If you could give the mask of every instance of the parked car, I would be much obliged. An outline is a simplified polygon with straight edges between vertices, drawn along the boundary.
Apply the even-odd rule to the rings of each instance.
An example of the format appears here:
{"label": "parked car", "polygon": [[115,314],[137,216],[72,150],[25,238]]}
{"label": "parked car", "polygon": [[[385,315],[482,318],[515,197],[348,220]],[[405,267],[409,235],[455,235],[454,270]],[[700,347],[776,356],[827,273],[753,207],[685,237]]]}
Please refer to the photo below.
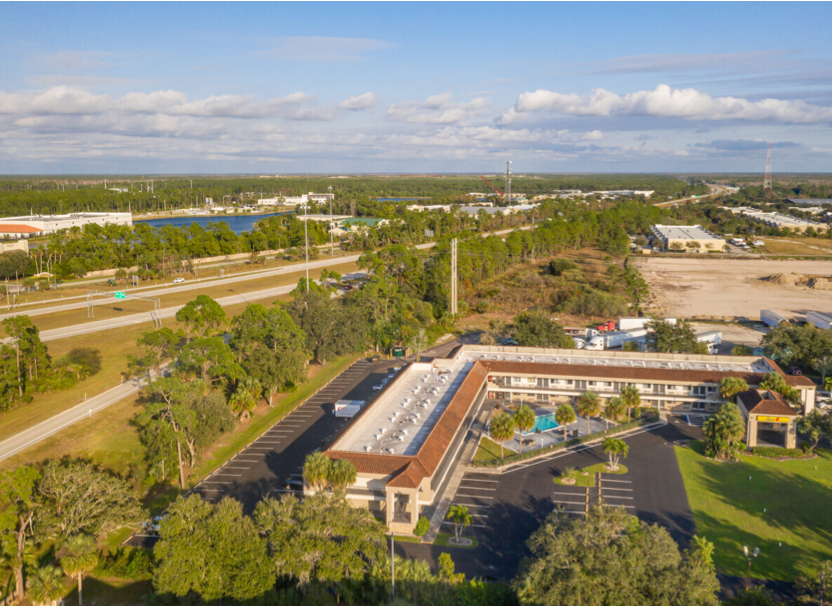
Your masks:
{"label": "parked car", "polygon": [[175,278],[173,281],[174,284],[183,283],[185,282],[185,279],[181,277],[177,277],[179,278]]}
{"label": "parked car", "polygon": [[817,394],[817,399],[822,400],[832,400],[832,391],[818,391]]}
{"label": "parked car", "polygon": [[348,284],[343,284],[342,286],[343,290],[348,291],[352,289],[352,286]]}
{"label": "parked car", "polygon": [[304,483],[302,476],[291,476],[285,483],[284,481],[283,487],[285,490],[289,490],[302,491]]}
{"label": "parked car", "polygon": [[790,375],[798,376],[802,375],[802,372],[800,368],[792,366],[789,370]]}

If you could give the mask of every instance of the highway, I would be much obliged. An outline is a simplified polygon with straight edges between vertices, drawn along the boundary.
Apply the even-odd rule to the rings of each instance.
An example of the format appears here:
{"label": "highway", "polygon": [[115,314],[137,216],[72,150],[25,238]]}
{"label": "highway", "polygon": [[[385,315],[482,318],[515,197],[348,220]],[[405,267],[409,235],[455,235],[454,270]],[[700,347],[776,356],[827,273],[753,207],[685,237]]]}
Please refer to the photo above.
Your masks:
{"label": "highway", "polygon": [[708,198],[723,194],[726,188],[718,185],[706,184],[711,188],[715,189],[714,193],[707,194],[697,197],[691,197],[663,202],[653,204],[656,206],[662,208],[676,206],[681,203],[696,203]]}
{"label": "highway", "polygon": [[[77,405],[13,436],[0,443],[0,461],[32,446],[65,428],[139,391],[146,383],[145,379],[134,379],[81,402]],[[152,321],[149,312],[122,317],[92,322],[40,332],[40,337],[43,342]],[[223,306],[239,304],[277,296],[291,292],[297,285],[287,285],[216,299]],[[324,267],[357,261],[358,255],[352,256],[310,262],[310,268]],[[259,272],[255,277],[262,277],[269,272],[290,273],[304,272],[305,268],[302,263],[291,267]],[[161,309],[160,318],[172,317],[182,306]],[[189,283],[177,288],[183,290],[194,290],[206,285],[198,283]],[[510,233],[513,229],[506,229],[486,235],[504,235]],[[433,247],[435,243],[416,245],[416,249],[427,249]],[[242,281],[251,277],[236,276],[225,281]],[[59,306],[48,308],[47,313],[61,310]],[[85,302],[79,305],[69,309],[76,309],[87,306]],[[517,229],[528,230],[532,226],[525,226]],[[162,292],[176,292],[169,288]]]}
{"label": "highway", "polygon": [[147,384],[147,378],[129,380],[107,391],[83,401],[75,406],[56,415],[36,425],[24,430],[5,440],[0,443],[0,461],[10,457],[40,442],[65,428],[86,418],[90,418],[96,413],[119,401],[136,393]]}

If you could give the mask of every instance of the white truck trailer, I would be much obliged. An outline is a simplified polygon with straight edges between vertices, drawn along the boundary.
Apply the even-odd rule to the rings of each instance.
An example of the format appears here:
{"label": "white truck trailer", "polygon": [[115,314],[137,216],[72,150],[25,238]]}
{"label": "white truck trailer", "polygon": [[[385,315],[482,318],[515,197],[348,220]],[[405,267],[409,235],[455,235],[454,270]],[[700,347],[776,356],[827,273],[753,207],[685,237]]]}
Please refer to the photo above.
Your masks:
{"label": "white truck trailer", "polygon": [[778,325],[782,322],[788,322],[788,320],[782,316],[770,310],[761,310],[760,315],[760,320],[765,324],[773,328],[777,328]]}
{"label": "white truck trailer", "polygon": [[708,347],[709,353],[714,354],[718,351],[719,346],[722,342],[722,333],[719,331],[709,331],[703,333],[697,334],[696,337],[697,342],[706,343]]}
{"label": "white truck trailer", "polygon": [[[646,317],[620,317],[618,320],[618,331],[626,331],[636,329],[644,328],[646,324],[654,318]],[[676,324],[676,318],[664,318],[664,320],[670,324]]]}
{"label": "white truck trailer", "polygon": [[825,313],[814,311],[807,311],[806,318],[807,323],[812,323],[816,328],[827,330],[832,328],[832,314]]}
{"label": "white truck trailer", "polygon": [[585,349],[592,350],[599,350],[610,349],[623,346],[626,342],[642,339],[647,334],[647,330],[643,328],[639,328],[625,331],[618,331],[606,333],[601,333],[594,337],[586,344]]}

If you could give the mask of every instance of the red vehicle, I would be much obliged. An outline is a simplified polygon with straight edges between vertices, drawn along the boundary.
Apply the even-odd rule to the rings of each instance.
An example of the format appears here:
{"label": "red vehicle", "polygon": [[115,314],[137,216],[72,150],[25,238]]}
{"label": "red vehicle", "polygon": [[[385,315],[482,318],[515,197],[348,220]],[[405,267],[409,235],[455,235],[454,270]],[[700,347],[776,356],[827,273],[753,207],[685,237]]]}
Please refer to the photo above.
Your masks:
{"label": "red vehicle", "polygon": [[802,372],[800,368],[792,366],[789,370],[790,375],[798,376],[802,375]]}

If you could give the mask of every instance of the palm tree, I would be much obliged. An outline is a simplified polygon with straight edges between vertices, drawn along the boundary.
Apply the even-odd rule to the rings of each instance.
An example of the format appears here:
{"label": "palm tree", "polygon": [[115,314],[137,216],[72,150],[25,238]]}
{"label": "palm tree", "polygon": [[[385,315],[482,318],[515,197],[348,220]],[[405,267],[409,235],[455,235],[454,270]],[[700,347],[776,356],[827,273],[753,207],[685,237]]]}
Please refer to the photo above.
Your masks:
{"label": "palm tree", "polygon": [[95,538],[88,535],[75,535],[70,537],[66,542],[66,546],[67,554],[63,556],[60,560],[61,567],[66,574],[71,577],[73,576],[77,577],[78,587],[78,600],[79,606],[82,606],[82,582],[84,575],[92,571],[98,563],[98,555]]}
{"label": "palm tree", "polygon": [[735,377],[725,377],[720,380],[718,387],[719,392],[722,398],[726,400],[731,398],[741,392],[748,390],[748,386],[745,380]]}
{"label": "palm tree", "polygon": [[451,505],[447,518],[453,522],[456,543],[460,543],[461,533],[464,528],[472,524],[473,519],[467,508],[461,505]]}
{"label": "palm tree", "polygon": [[631,409],[639,406],[641,402],[639,389],[634,385],[625,385],[621,390],[621,397],[627,409],[628,419],[628,423],[631,419]]}
{"label": "palm tree", "polygon": [[492,419],[490,431],[491,438],[499,442],[501,449],[501,459],[504,458],[504,441],[509,440],[515,435],[515,425],[512,417],[504,413],[499,413]]}
{"label": "palm tree", "polygon": [[405,585],[409,585],[414,606],[418,603],[417,599],[420,587],[428,585],[432,581],[433,577],[430,566],[426,561],[417,559],[405,559],[400,562],[396,562],[397,580],[402,581]]}
{"label": "palm tree", "polygon": [[261,397],[262,391],[262,387],[258,381],[248,376],[245,380],[240,383],[235,391],[230,397],[228,401],[229,406],[234,413],[238,415],[243,422],[247,420],[250,416],[251,411],[253,411]]}
{"label": "palm tree", "polygon": [[355,483],[357,478],[357,471],[354,465],[351,461],[343,459],[331,461],[328,473],[328,481],[333,490],[338,491],[344,490]]}
{"label": "palm tree", "polygon": [[56,600],[62,596],[63,592],[63,580],[64,576],[60,569],[52,565],[48,565],[37,569],[35,574],[29,577],[28,582],[28,587],[29,597],[37,604],[42,604],[47,605],[54,604]]}
{"label": "palm tree", "polygon": [[329,481],[330,475],[330,468],[332,461],[321,452],[315,452],[306,456],[303,468],[303,477],[306,483],[310,485],[315,491],[320,490],[326,487]]}
{"label": "palm tree", "polygon": [[513,419],[515,427],[521,433],[520,438],[520,453],[522,453],[523,441],[522,433],[530,430],[534,427],[536,420],[535,414],[528,405],[521,405],[515,413]]}
{"label": "palm tree", "polygon": [[616,396],[609,399],[606,404],[603,415],[609,419],[617,422],[618,420],[625,412],[626,405],[621,398]]}
{"label": "palm tree", "polygon": [[566,438],[566,426],[575,421],[576,417],[575,411],[571,405],[567,404],[563,404],[555,411],[555,418],[559,426],[563,428],[564,441]]}
{"label": "palm tree", "polygon": [[620,458],[626,458],[629,451],[629,446],[622,440],[611,437],[608,437],[602,444],[602,451],[609,456],[610,469],[614,471],[617,470]]}
{"label": "palm tree", "polygon": [[577,413],[584,417],[585,417],[587,425],[587,435],[591,433],[590,422],[591,417],[596,416],[600,413],[600,398],[593,392],[589,391],[584,393],[578,398],[577,405]]}

